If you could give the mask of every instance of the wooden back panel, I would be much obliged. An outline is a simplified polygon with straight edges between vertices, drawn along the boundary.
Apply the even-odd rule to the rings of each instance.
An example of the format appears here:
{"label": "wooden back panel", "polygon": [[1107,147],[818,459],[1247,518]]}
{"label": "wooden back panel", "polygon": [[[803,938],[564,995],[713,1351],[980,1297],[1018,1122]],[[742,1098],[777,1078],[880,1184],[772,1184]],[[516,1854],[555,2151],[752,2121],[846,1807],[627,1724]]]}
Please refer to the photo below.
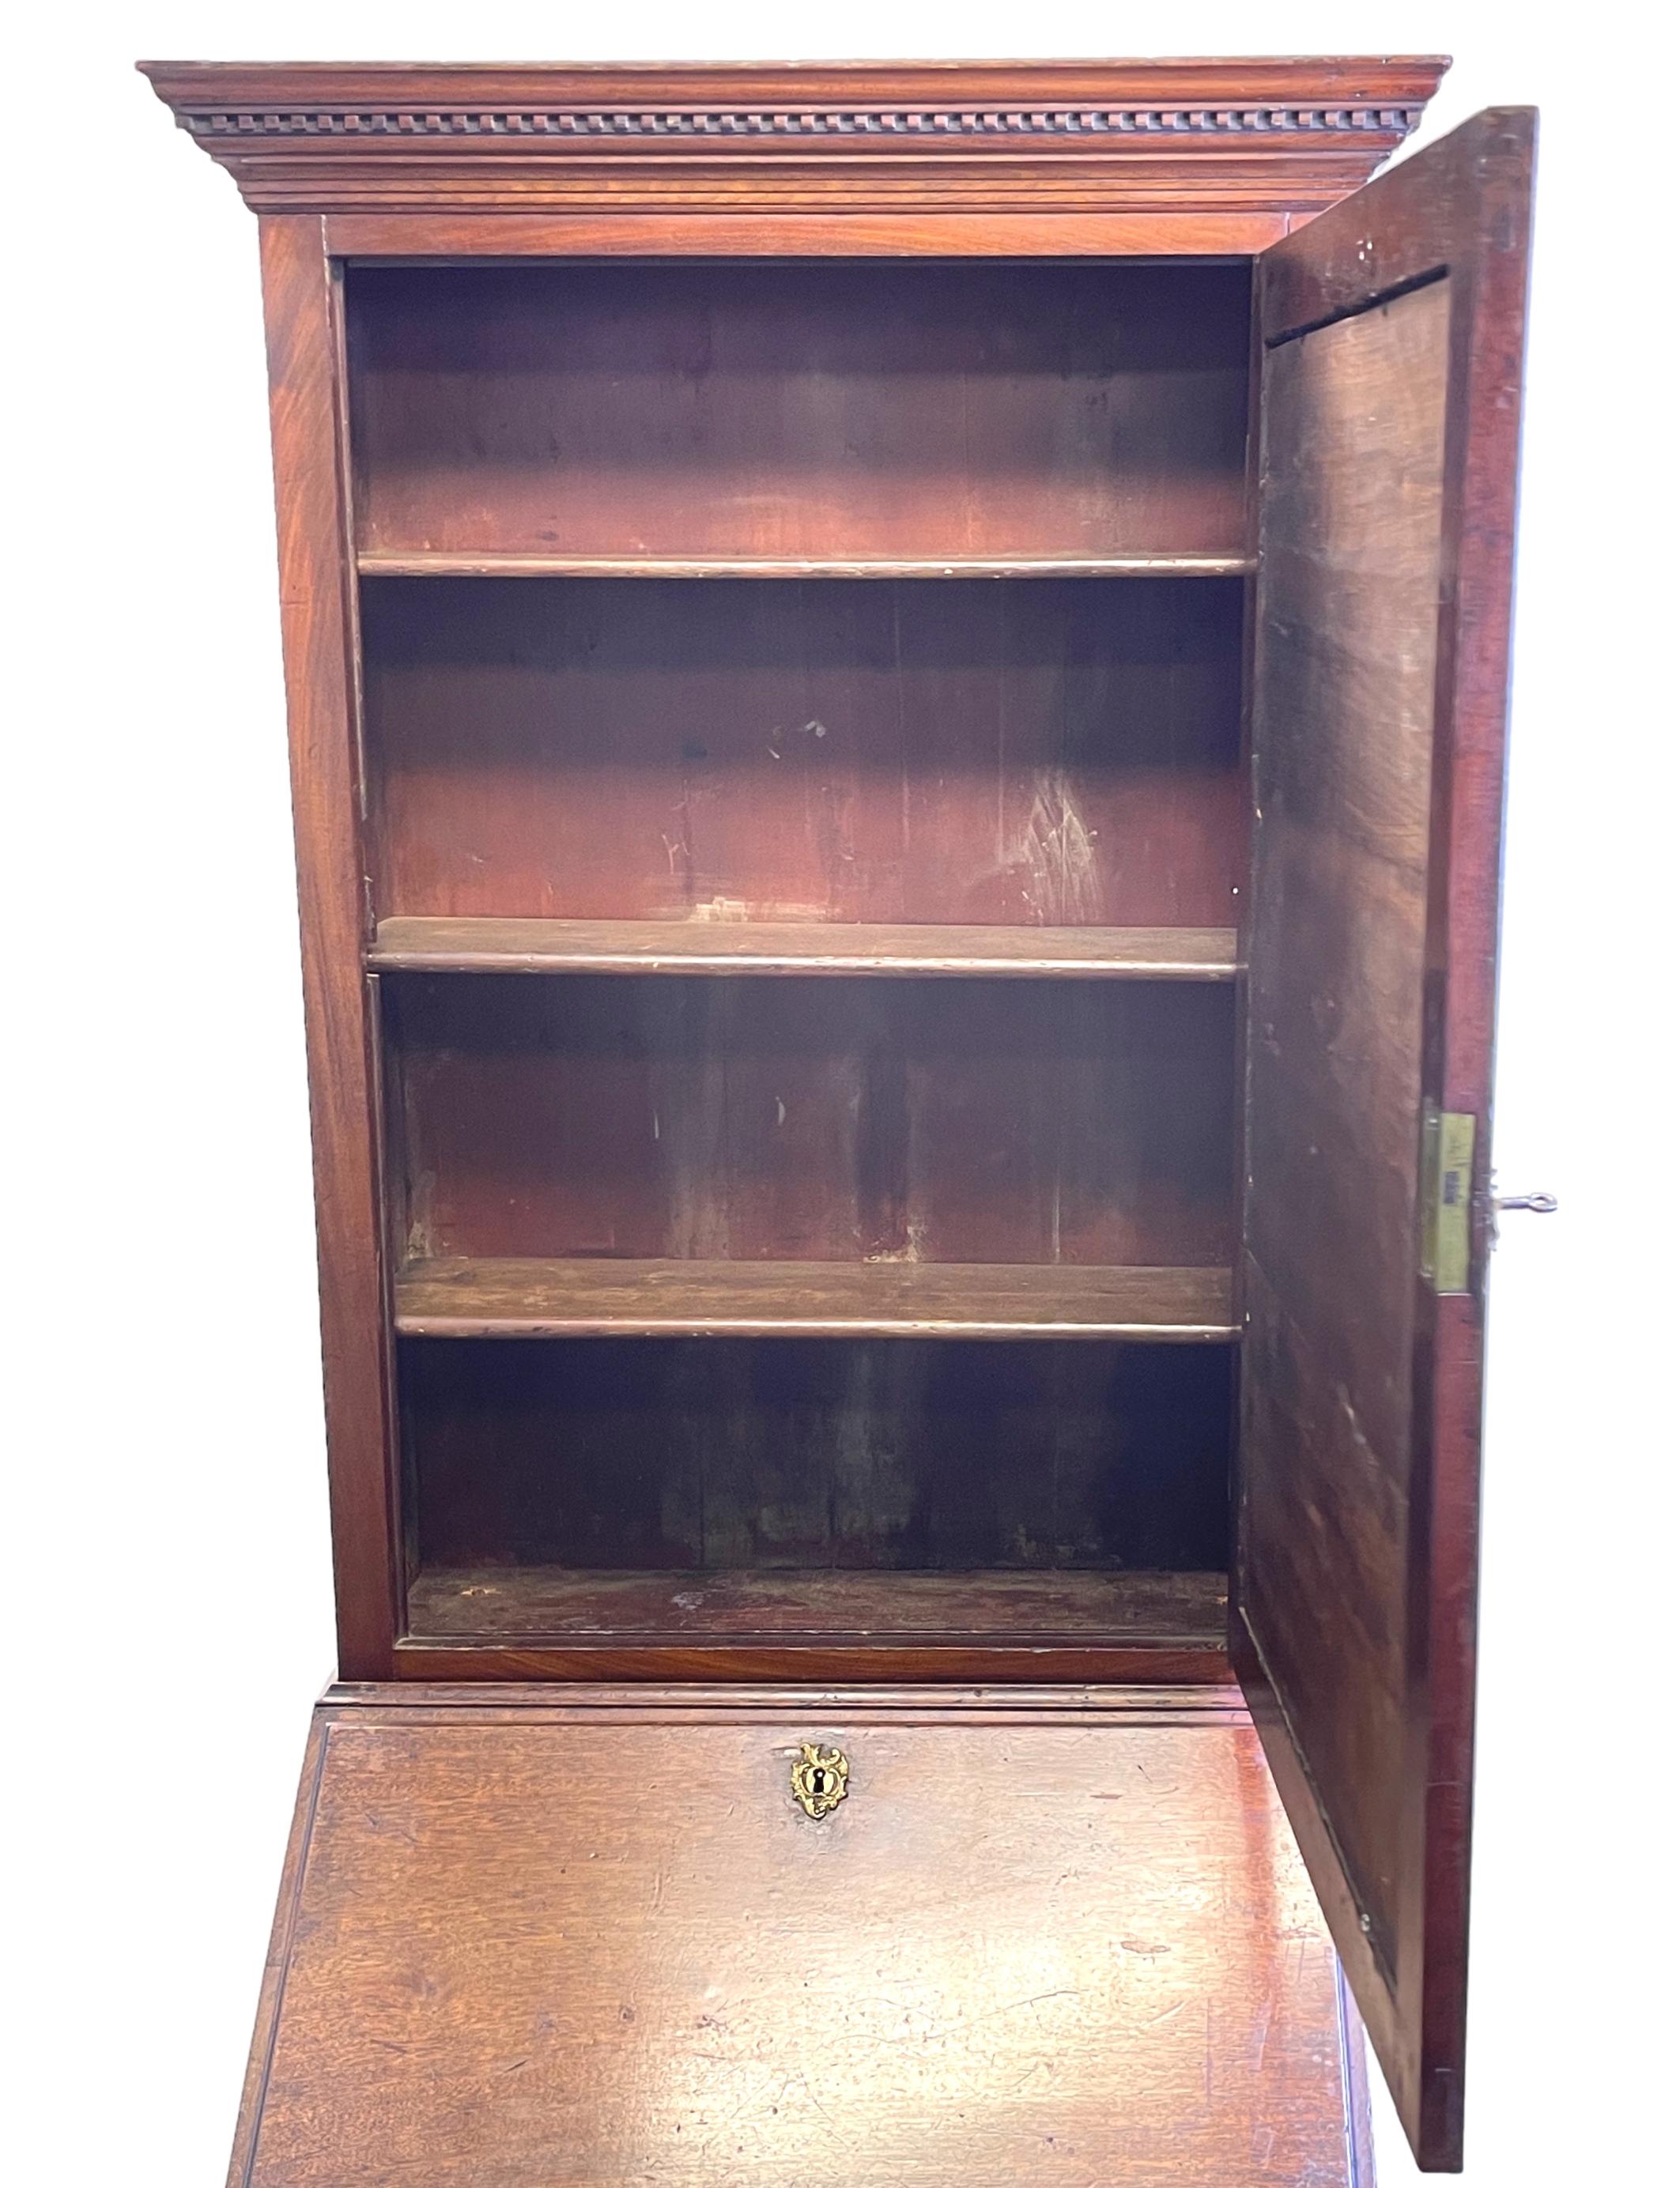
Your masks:
{"label": "wooden back panel", "polygon": [[1213,984],[1080,981],[735,979],[414,974],[388,981],[393,1160],[407,1176],[403,1239],[415,1255],[1208,1266],[1230,1260],[1232,990]]}
{"label": "wooden back panel", "polygon": [[1239,550],[1243,539],[1249,287],[1245,268],[989,262],[850,265],[834,262],[353,268],[350,285],[350,357],[362,546],[375,551],[814,556]]}
{"label": "wooden back panel", "polygon": [[403,1346],[401,1383],[421,1567],[525,1563],[598,1570],[1053,1571],[1058,1568],[1214,1571],[1226,1560],[1232,1356],[1224,1346],[812,1339],[607,1339],[549,1342],[415,1340]]}
{"label": "wooden back panel", "polygon": [[1198,578],[876,581],[388,578],[365,586],[362,623],[380,911],[394,915],[1136,926],[1226,926],[1246,849],[1237,746],[1243,652],[1241,581]]}

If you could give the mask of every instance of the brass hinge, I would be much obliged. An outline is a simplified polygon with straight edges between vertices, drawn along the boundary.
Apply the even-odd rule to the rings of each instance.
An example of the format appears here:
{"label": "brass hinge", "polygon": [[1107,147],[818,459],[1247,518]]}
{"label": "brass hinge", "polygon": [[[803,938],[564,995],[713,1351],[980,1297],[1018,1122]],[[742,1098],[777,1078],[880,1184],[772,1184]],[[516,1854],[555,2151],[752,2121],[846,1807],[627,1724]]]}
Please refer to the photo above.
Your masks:
{"label": "brass hinge", "polygon": [[1444,1111],[1429,1101],[1423,1114],[1420,1273],[1439,1295],[1469,1291],[1471,1243],[1471,1198],[1476,1125],[1474,1114]]}

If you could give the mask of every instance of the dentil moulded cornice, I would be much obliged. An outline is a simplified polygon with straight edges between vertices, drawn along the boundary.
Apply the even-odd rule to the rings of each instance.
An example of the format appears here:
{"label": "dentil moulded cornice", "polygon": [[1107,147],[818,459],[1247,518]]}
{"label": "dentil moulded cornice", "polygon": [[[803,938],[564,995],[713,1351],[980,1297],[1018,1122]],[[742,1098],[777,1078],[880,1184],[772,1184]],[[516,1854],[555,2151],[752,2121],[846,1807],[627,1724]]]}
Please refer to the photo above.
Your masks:
{"label": "dentil moulded cornice", "polygon": [[1147,211],[1170,204],[1221,211],[1283,211],[1317,208],[1355,189],[1416,125],[1447,63],[1439,58],[652,65],[142,63],[142,69],[186,131],[232,173],[248,204],[266,212],[532,211],[685,209],[866,212],[895,209]]}

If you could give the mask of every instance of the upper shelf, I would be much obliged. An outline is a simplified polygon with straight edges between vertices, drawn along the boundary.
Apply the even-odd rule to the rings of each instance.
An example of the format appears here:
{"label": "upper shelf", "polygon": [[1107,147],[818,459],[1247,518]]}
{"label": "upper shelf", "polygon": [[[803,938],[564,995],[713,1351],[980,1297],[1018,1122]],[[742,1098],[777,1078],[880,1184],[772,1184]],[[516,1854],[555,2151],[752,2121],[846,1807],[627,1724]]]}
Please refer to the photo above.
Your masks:
{"label": "upper shelf", "polygon": [[684,922],[677,921],[392,917],[380,921],[367,960],[373,969],[482,972],[1010,976],[1230,981],[1237,970],[1236,931],[1223,928],[1131,928],[910,925]]}
{"label": "upper shelf", "polygon": [[951,557],[776,558],[747,555],[600,555],[376,550],[359,552],[357,567],[364,577],[469,577],[841,579],[1237,577],[1253,572],[1255,559],[1246,554],[1159,553],[1103,555],[989,555]]}

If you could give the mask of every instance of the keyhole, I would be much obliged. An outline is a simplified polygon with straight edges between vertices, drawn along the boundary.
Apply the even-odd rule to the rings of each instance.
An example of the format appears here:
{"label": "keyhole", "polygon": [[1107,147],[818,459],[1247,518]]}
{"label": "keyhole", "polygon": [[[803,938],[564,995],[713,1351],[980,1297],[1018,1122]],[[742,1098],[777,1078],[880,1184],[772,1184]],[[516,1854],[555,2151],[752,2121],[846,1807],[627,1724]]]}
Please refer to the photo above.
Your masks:
{"label": "keyhole", "polygon": [[827,1774],[822,1768],[816,1768],[811,1774],[811,1785],[814,1796],[820,1800],[827,1790]]}

